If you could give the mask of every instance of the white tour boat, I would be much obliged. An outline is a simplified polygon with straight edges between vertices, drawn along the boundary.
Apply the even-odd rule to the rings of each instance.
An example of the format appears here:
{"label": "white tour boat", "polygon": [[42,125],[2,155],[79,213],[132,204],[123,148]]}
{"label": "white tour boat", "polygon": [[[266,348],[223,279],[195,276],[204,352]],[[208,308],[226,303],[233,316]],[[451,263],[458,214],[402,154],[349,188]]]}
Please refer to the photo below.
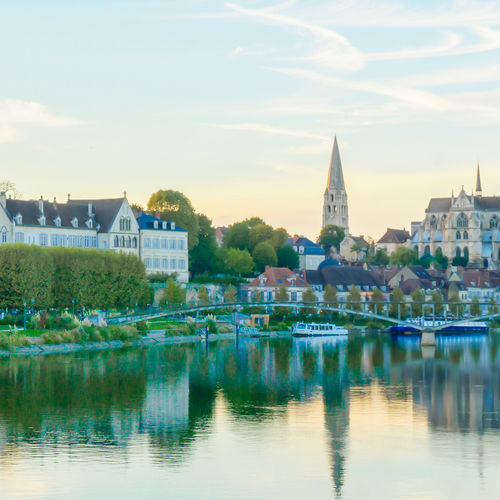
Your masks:
{"label": "white tour boat", "polygon": [[346,335],[349,333],[345,328],[337,326],[333,324],[324,323],[326,324],[306,323],[298,322],[293,325],[292,334],[294,336],[325,336]]}

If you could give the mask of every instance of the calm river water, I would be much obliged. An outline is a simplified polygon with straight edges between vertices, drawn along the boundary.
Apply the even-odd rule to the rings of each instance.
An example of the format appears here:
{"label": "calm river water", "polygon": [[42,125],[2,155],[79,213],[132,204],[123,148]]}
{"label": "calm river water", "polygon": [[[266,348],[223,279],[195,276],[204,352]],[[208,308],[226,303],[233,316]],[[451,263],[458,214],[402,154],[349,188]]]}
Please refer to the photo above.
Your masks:
{"label": "calm river water", "polygon": [[110,352],[57,355],[28,359],[14,358],[0,361],[0,498],[22,498],[246,498],[250,499],[301,498],[500,498],[500,334],[485,337],[438,339],[438,346],[422,350],[417,340],[396,341],[383,334],[348,339],[306,339],[246,340],[212,343],[206,351],[205,345],[178,345]]}

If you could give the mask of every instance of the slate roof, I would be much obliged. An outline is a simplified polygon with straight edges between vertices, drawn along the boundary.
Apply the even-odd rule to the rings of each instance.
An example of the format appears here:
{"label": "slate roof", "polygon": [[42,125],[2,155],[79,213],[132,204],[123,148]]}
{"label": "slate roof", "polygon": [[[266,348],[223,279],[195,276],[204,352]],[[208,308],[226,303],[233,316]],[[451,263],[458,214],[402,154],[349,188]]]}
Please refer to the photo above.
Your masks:
{"label": "slate roof", "polygon": [[304,252],[300,255],[324,255],[324,252],[321,246],[317,244],[305,237],[301,236],[300,237],[288,238],[286,243],[292,246],[297,248],[297,253],[299,247],[302,246],[304,247]]}
{"label": "slate roof", "polygon": [[[167,222],[167,227],[163,230],[163,223],[164,221],[150,214],[145,212],[141,212],[137,219],[138,224],[140,229],[154,230],[163,231],[171,231],[186,232],[188,231],[176,225],[176,224],[170,221]],[[158,222],[158,227],[155,228],[154,225],[155,221]]]}
{"label": "slate roof", "polygon": [[[474,207],[477,209],[487,211],[500,211],[500,196],[474,196]],[[428,212],[447,212],[451,210],[452,200],[449,196],[445,198],[431,198],[429,202],[428,208],[425,210]]]}
{"label": "slate roof", "polygon": [[265,272],[260,275],[250,282],[248,286],[261,286],[261,277],[266,278],[262,285],[267,287],[272,286],[278,287],[281,286],[291,286],[291,280],[293,279],[297,280],[295,286],[300,287],[308,287],[308,282],[296,273],[285,267],[271,267],[267,266]]}
{"label": "slate roof", "polygon": [[[46,220],[45,227],[57,227],[54,220],[59,216],[61,220],[61,227],[69,227],[73,228],[72,221],[75,216],[78,220],[78,228],[88,229],[86,222],[89,218],[88,211],[88,204],[82,205],[69,205],[66,203],[51,202],[47,200],[42,200],[43,206],[43,214]],[[40,200],[28,200],[6,199],[6,208],[11,217],[13,218],[20,213],[22,217],[22,225],[29,225],[40,226],[39,219],[42,214],[39,206]]]}
{"label": "slate roof", "polygon": [[400,283],[399,287],[405,295],[409,295],[415,290],[419,288],[426,290],[438,288],[437,284],[435,284],[431,281],[427,279],[408,279],[401,283]]}
{"label": "slate roof", "polygon": [[71,206],[81,205],[87,207],[89,202],[91,202],[94,208],[96,221],[100,226],[102,232],[109,232],[117,214],[125,199],[125,198],[106,199],[86,200],[68,200],[67,204]]}
{"label": "slate roof", "polygon": [[387,228],[386,233],[379,239],[377,243],[388,243],[401,244],[406,242],[410,238],[410,234],[405,230]]}
{"label": "slate roof", "polygon": [[360,267],[350,266],[326,266],[317,271],[306,270],[306,279],[309,284],[314,285],[322,285],[323,287],[329,284],[338,288],[341,287],[346,291],[351,285],[360,286],[378,287],[383,284],[369,272]]}

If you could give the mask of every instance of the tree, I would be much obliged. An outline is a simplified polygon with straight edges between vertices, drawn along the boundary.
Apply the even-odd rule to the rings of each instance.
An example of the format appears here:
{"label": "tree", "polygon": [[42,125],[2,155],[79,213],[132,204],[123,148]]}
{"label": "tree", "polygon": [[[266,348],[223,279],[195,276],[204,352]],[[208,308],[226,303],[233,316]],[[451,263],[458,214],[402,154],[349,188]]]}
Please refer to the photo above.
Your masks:
{"label": "tree", "polygon": [[393,290],[391,296],[391,302],[390,306],[389,313],[392,317],[398,317],[398,310],[401,317],[406,317],[407,307],[405,303],[405,297],[403,291],[398,287]]}
{"label": "tree", "polygon": [[448,299],[450,311],[458,317],[462,314],[463,310],[463,306],[461,305],[461,301],[458,288],[455,283],[451,283],[448,289]]}
{"label": "tree", "polygon": [[277,228],[273,230],[273,232],[270,243],[272,244],[275,249],[277,249],[283,247],[288,239],[289,235],[285,228]]}
{"label": "tree", "polygon": [[434,305],[434,313],[438,315],[443,314],[444,310],[442,293],[438,290],[433,290],[431,293],[431,301]]}
{"label": "tree", "polygon": [[276,292],[275,297],[276,302],[287,302],[289,301],[289,297],[288,292],[286,287],[282,285],[283,286],[280,286]]}
{"label": "tree", "polygon": [[247,222],[244,221],[233,224],[227,231],[224,236],[223,241],[224,246],[228,248],[235,248],[241,250],[245,250],[249,249],[249,227]]}
{"label": "tree", "polygon": [[370,248],[370,246],[366,241],[362,240],[360,240],[353,244],[350,249],[352,253],[357,253],[355,254],[359,257],[361,254],[364,258],[365,261]]}
{"label": "tree", "polygon": [[414,250],[404,246],[400,246],[390,255],[390,265],[399,265],[403,266],[412,265],[416,264],[418,260],[417,252]]}
{"label": "tree", "polygon": [[204,214],[197,214],[199,227],[198,236],[198,243],[191,249],[189,254],[190,260],[190,268],[193,274],[200,274],[206,272],[213,272],[215,264],[215,258],[217,250],[217,243],[215,233],[215,229],[212,225],[212,221]]}
{"label": "tree", "polygon": [[257,244],[257,245],[253,251],[252,256],[256,266],[259,270],[263,271],[266,265],[273,267],[277,265],[277,256],[275,251],[271,244],[265,241]]}
{"label": "tree", "polygon": [[339,251],[340,249],[340,244],[343,240],[345,236],[345,231],[342,227],[333,225],[327,225],[322,229],[318,238],[317,242],[323,249],[323,250],[327,256],[330,252],[331,248],[334,247]]}
{"label": "tree", "polygon": [[255,216],[252,217],[247,219],[246,218],[243,222],[250,228],[260,224],[264,224],[265,226],[265,222],[262,218]]}
{"label": "tree", "polygon": [[477,297],[473,297],[470,307],[470,314],[474,316],[479,316],[480,314],[480,303],[478,298]]}
{"label": "tree", "polygon": [[5,181],[0,181],[0,191],[6,192],[5,193],[8,198],[9,196],[13,198],[14,199],[23,197],[22,196],[20,192],[16,187],[14,182],[7,180],[3,180]]}
{"label": "tree", "polygon": [[144,207],[141,205],[137,203],[131,203],[130,206],[134,214],[139,214],[144,211]]}
{"label": "tree", "polygon": [[435,263],[437,262],[435,257],[434,257],[429,254],[424,254],[423,256],[418,259],[418,264],[427,269],[430,267],[431,263]]}
{"label": "tree", "polygon": [[437,266],[442,269],[447,269],[448,265],[448,259],[447,257],[443,255],[442,248],[438,247],[435,252],[435,255]]}
{"label": "tree", "polygon": [[347,302],[349,307],[353,310],[357,311],[361,311],[362,307],[361,302],[361,295],[360,291],[356,286],[352,285],[351,284],[347,297]]}
{"label": "tree", "polygon": [[270,242],[273,235],[274,230],[270,225],[264,224],[257,224],[249,229],[249,249],[252,250],[260,243],[265,241]]}
{"label": "tree", "polygon": [[224,292],[223,296],[224,298],[224,302],[229,303],[233,303],[237,302],[237,292],[236,288],[230,285],[229,285]]}
{"label": "tree", "polygon": [[248,275],[253,271],[255,264],[248,250],[240,250],[236,248],[230,248],[224,250],[222,258],[222,264],[225,271],[231,274],[240,275]]}
{"label": "tree", "polygon": [[333,307],[338,307],[338,304],[337,289],[330,284],[327,284],[324,291],[323,300],[328,306]]}
{"label": "tree", "polygon": [[207,288],[203,285],[202,284],[198,291],[198,299],[201,305],[206,305],[210,304],[210,299]]}
{"label": "tree", "polygon": [[[302,294],[302,302],[306,303],[307,304],[315,304],[316,300],[316,296],[313,291],[311,287],[308,287]],[[315,312],[314,308],[306,308],[302,311],[306,314],[311,314]]]}
{"label": "tree", "polygon": [[389,257],[385,248],[380,248],[371,253],[369,252],[368,257],[367,255],[366,261],[371,264],[384,266],[389,264]]}
{"label": "tree", "polygon": [[423,304],[425,301],[425,296],[420,288],[416,288],[412,293],[411,291],[412,307],[412,312],[414,317],[417,317],[422,316],[423,312]]}
{"label": "tree", "polygon": [[459,266],[466,267],[468,263],[468,259],[467,257],[459,256],[455,256],[452,260],[452,265],[455,266]]}
{"label": "tree", "polygon": [[384,297],[382,292],[380,289],[376,288],[372,293],[371,295],[371,299],[370,310],[376,314],[380,313],[382,311],[383,307],[383,303]]}
{"label": "tree", "polygon": [[163,294],[163,299],[168,306],[176,305],[180,304],[185,303],[186,291],[179,283],[172,279],[168,279],[166,287]]}
{"label": "tree", "polygon": [[279,267],[286,267],[292,270],[299,268],[299,256],[297,252],[293,248],[291,245],[285,245],[277,249],[277,262]]}
{"label": "tree", "polygon": [[158,212],[161,219],[167,221],[173,221],[177,225],[188,231],[188,249],[190,250],[198,244],[199,223],[198,218],[189,199],[183,193],[173,190],[160,190],[152,194],[148,202],[148,210],[154,212]]}
{"label": "tree", "polygon": [[488,314],[493,314],[498,312],[499,310],[498,303],[496,302],[494,297],[490,297],[488,307]]}

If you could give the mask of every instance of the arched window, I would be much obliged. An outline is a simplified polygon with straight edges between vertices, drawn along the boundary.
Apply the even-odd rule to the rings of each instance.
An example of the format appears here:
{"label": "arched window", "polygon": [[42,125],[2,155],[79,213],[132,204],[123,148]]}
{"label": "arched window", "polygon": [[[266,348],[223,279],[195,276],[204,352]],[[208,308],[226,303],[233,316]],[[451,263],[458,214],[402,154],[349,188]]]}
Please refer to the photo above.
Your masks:
{"label": "arched window", "polygon": [[458,246],[456,249],[456,257],[461,257],[461,250]]}
{"label": "arched window", "polygon": [[467,217],[464,213],[460,213],[457,218],[457,227],[459,228],[463,228],[468,227],[468,221]]}
{"label": "arched window", "polygon": [[468,247],[465,247],[463,250],[463,254],[464,258],[468,259],[467,260],[468,262],[469,256],[469,252]]}
{"label": "arched window", "polygon": [[430,246],[428,245],[426,245],[424,249],[424,255],[430,255],[431,251],[430,253]]}
{"label": "arched window", "polygon": [[490,229],[494,229],[498,228],[499,224],[499,219],[495,214],[490,220]]}
{"label": "arched window", "polygon": [[437,219],[435,215],[432,215],[430,219],[430,224],[431,228],[436,228],[437,226]]}
{"label": "arched window", "polygon": [[123,231],[123,217],[121,217],[119,223],[119,227],[120,231]]}
{"label": "arched window", "polygon": [[328,205],[328,212],[331,213],[331,207],[332,206]]}
{"label": "arched window", "polygon": [[119,237],[116,235],[114,238],[114,247],[119,247]]}
{"label": "arched window", "polygon": [[129,248],[131,248],[131,238],[130,235],[127,239],[126,243],[126,247]]}
{"label": "arched window", "polygon": [[129,216],[127,219],[127,230],[130,231],[131,231],[131,220]]}
{"label": "arched window", "polygon": [[456,231],[456,239],[459,240],[461,239],[461,235],[460,231]]}
{"label": "arched window", "polygon": [[2,227],[1,232],[1,243],[7,243],[7,229],[4,227]]}
{"label": "arched window", "polygon": [[121,238],[121,247],[124,248],[125,246],[125,238],[123,235]]}
{"label": "arched window", "polygon": [[135,248],[137,248],[137,238],[135,237],[133,237],[132,243],[132,247]]}
{"label": "arched window", "polygon": [[465,230],[463,234],[463,238],[464,240],[468,240],[468,231]]}

